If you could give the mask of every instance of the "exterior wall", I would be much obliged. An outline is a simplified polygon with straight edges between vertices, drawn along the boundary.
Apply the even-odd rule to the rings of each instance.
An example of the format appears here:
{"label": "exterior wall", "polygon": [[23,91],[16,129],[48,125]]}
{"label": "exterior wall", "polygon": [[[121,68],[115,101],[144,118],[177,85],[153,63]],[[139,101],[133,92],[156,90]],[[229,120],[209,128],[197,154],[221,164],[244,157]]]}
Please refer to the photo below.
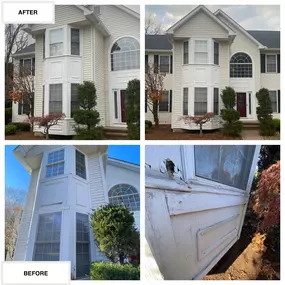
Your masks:
{"label": "exterior wall", "polygon": [[109,122],[108,120],[110,115],[107,108],[108,104],[108,97],[104,87],[105,82],[104,65],[105,61],[104,60],[104,38],[100,32],[96,29],[93,29],[93,30],[95,41],[94,49],[95,57],[94,67],[91,69],[95,71],[94,79],[96,88],[97,100],[97,104],[96,108],[100,114],[101,121],[101,125],[106,126],[110,123]]}
{"label": "exterior wall", "polygon": [[31,222],[32,220],[35,200],[37,193],[38,184],[40,169],[36,169],[38,170],[34,170],[31,174],[30,182],[28,190],[24,208],[19,228],[19,232],[16,244],[14,256],[13,260],[16,261],[22,261],[26,260],[29,237],[30,237],[30,232]]}
{"label": "exterior wall", "polygon": [[[173,73],[166,73],[166,75],[164,78],[164,89],[170,91],[168,90],[173,90]],[[160,124],[171,124],[171,112],[159,112],[159,120]],[[148,61],[153,64],[154,62],[154,55],[172,55],[172,52],[167,52],[163,53],[159,52],[155,53],[156,52],[148,53],[147,51],[148,57]],[[145,114],[145,119],[148,120],[152,121],[154,124],[153,115],[149,109],[148,109],[146,113]]]}
{"label": "exterior wall", "polygon": [[126,127],[126,123],[121,123],[117,121],[114,117],[114,103],[112,90],[119,89],[126,89],[128,81],[136,78],[140,79],[140,69],[121,71],[115,71],[111,72],[110,53],[113,44],[120,38],[128,36],[133,37],[139,41],[140,41],[140,20],[124,12],[115,6],[113,5],[102,5],[100,11],[100,17],[103,22],[107,28],[111,35],[105,39],[104,53],[105,63],[104,62],[105,68],[105,83],[106,97],[108,93],[108,98],[106,102],[108,108],[107,112],[109,116],[110,121],[108,125],[113,126],[119,126]]}
{"label": "exterior wall", "polygon": [[53,27],[56,27],[64,25],[78,22],[87,20],[86,19],[82,10],[76,7],[76,5],[55,5],[55,24],[36,24],[32,25],[32,31],[35,31]]}
{"label": "exterior wall", "polygon": [[175,37],[202,37],[223,38],[227,38],[228,36],[228,31],[211,18],[204,12],[200,11],[176,30],[175,31]]}
{"label": "exterior wall", "polygon": [[[108,198],[108,193],[111,188],[116,185],[121,184],[128,184],[132,186],[140,193],[140,178],[139,165],[137,171],[133,171],[129,169],[127,169],[122,166],[116,166],[109,164],[107,165],[106,180],[106,184],[107,188],[106,191],[106,195]],[[134,212],[135,223],[138,230],[140,230],[140,211],[134,211],[133,214]]]}

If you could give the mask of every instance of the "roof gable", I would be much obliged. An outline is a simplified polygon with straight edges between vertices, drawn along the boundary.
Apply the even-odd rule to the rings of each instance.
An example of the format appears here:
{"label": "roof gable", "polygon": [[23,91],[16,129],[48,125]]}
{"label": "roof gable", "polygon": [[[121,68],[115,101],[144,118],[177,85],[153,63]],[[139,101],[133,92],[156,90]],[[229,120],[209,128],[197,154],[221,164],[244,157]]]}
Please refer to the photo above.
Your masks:
{"label": "roof gable", "polygon": [[226,25],[219,19],[213,15],[213,13],[204,6],[202,5],[201,5],[197,7],[172,26],[165,32],[168,34],[173,34],[175,30],[176,30],[181,27],[186,23],[192,18],[198,14],[198,13],[203,12],[215,22],[230,35],[234,35],[234,32]]}
{"label": "roof gable", "polygon": [[242,33],[246,36],[257,45],[260,49],[265,48],[265,46],[248,33],[245,29],[230,17],[224,12],[223,11],[219,9],[213,14],[222,21],[223,18],[230,23],[231,29],[235,28],[242,32]]}

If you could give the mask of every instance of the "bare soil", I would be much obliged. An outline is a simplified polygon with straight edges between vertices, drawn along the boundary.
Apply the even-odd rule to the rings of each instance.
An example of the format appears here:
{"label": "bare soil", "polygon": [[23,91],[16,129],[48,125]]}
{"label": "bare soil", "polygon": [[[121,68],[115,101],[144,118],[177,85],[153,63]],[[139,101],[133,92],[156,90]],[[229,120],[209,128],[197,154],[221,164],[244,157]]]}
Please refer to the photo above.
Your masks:
{"label": "bare soil", "polygon": [[31,132],[27,131],[26,132],[22,131],[17,131],[15,135],[5,135],[5,140],[43,140],[46,138],[38,136],[33,136],[35,135]]}
{"label": "bare soil", "polygon": [[153,126],[148,132],[145,136],[146,140],[238,140],[242,138],[236,137],[226,136],[222,134],[220,130],[203,131],[203,135],[201,136],[198,131],[194,131],[172,132],[171,130],[171,126],[169,125],[161,125],[158,127]]}
{"label": "bare soil", "polygon": [[274,252],[270,245],[270,241],[266,238],[266,234],[263,234],[256,232],[257,222],[255,218],[252,214],[247,215],[241,235],[241,237],[208,274],[203,280],[280,280],[280,252]]}

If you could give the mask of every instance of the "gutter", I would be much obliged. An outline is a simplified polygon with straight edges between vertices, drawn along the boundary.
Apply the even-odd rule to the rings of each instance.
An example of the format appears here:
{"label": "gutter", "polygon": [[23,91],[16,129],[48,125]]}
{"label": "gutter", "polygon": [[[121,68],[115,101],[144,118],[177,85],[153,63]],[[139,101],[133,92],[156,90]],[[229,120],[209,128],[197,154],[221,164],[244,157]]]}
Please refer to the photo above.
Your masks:
{"label": "gutter", "polygon": [[11,55],[12,58],[23,57],[31,55],[35,55],[35,52],[28,52],[24,53],[16,54]]}

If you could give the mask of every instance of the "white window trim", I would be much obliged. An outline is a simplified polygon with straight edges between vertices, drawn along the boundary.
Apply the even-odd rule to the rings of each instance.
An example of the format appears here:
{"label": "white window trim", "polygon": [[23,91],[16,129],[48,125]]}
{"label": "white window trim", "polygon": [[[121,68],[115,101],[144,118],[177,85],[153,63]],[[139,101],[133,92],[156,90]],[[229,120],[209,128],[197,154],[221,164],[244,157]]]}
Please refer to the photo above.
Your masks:
{"label": "white window trim", "polygon": [[[64,148],[57,148],[59,149],[54,149],[48,152],[47,151],[46,160],[44,176],[44,180],[48,180],[57,178],[62,176],[65,175],[65,169],[66,153],[66,149]],[[61,164],[59,163],[64,163],[64,173],[56,176],[47,177],[46,174],[47,176],[47,168],[48,166],[52,166],[57,164]],[[52,152],[62,151],[60,150],[64,150],[64,160],[59,161],[54,163],[50,163],[49,165],[48,160],[49,154],[54,153]]]}
{"label": "white window trim", "polygon": [[[194,87],[193,100],[193,116],[197,116],[195,114],[195,89],[198,88],[206,88],[207,92],[207,108],[206,113],[208,112],[209,108],[209,94],[212,94],[209,92],[209,88],[204,86],[196,86]],[[198,116],[200,116],[199,114]]]}
{"label": "white window trim", "polygon": [[[48,57],[50,58],[54,58],[63,56],[67,54],[66,52],[67,34],[67,27],[66,25],[64,26],[60,26],[53,28],[48,29],[47,32],[48,37],[45,37],[46,43],[46,49],[47,47],[46,54],[48,49]],[[62,29],[62,36],[63,36],[62,40],[63,48],[62,47],[63,53],[60,55],[50,55],[50,35],[51,31],[58,30],[59,30]]]}
{"label": "white window trim", "polygon": [[279,113],[278,112],[279,107],[278,100],[278,90],[269,90],[269,92],[275,92],[276,100],[276,106],[277,112],[271,112],[274,114],[281,114]]}
{"label": "white window trim", "polygon": [[[266,54],[266,55],[265,59],[266,57],[265,64],[265,72],[271,74],[273,74],[278,73],[278,69],[277,65],[278,63],[277,56],[278,58],[277,54]],[[276,70],[275,72],[271,71],[272,72],[267,71],[267,57],[270,56],[275,56],[276,62]],[[274,91],[273,89],[272,91]]]}
{"label": "white window trim", "polygon": [[[190,63],[190,40],[185,40],[187,41],[183,41],[182,48],[182,65],[189,65]],[[187,42],[188,42],[188,63],[184,63],[184,43]]]}
{"label": "white window trim", "polygon": [[[79,150],[80,149],[75,148],[74,151],[74,161],[75,159],[74,168],[74,173],[76,177],[76,178],[80,179],[86,183],[88,181],[87,164],[87,158],[86,154]],[[85,171],[86,178],[84,178],[80,176],[76,173],[76,162],[77,164],[76,156],[76,152],[77,150],[80,154],[84,155]]]}
{"label": "white window trim", "polygon": [[[209,56],[210,52],[209,43],[209,39],[207,38],[194,38],[192,39],[193,45],[193,64],[198,65],[202,65],[209,64],[210,57]],[[196,51],[195,47],[196,41],[206,41],[207,43],[207,59],[206,63],[197,63],[195,62],[196,56],[195,58]]]}
{"label": "white window trim", "polygon": [[168,111],[160,111],[159,106],[159,101],[158,104],[158,112],[163,113],[170,113],[170,90],[163,90],[163,92],[168,92]]}
{"label": "white window trim", "polygon": [[[220,44],[218,41],[213,40],[213,64],[216,66],[220,66]],[[218,45],[218,49],[219,61],[218,59],[219,63],[219,64],[215,64],[214,60],[215,62],[215,43],[219,44]]]}
{"label": "white window trim", "polygon": [[[171,65],[171,55],[159,55],[159,72],[162,73],[170,73]],[[160,71],[160,67],[161,63],[160,60],[161,56],[166,57],[168,57],[168,60],[169,68],[167,72],[165,71]]]}
{"label": "white window trim", "polygon": [[[68,42],[67,49],[67,54],[68,54],[72,57],[82,57],[83,55],[83,32],[81,28],[70,25],[68,25],[67,28],[67,44]],[[71,52],[71,29],[75,29],[79,30],[79,38],[80,42],[79,46],[80,50],[79,55],[72,55]]]}

